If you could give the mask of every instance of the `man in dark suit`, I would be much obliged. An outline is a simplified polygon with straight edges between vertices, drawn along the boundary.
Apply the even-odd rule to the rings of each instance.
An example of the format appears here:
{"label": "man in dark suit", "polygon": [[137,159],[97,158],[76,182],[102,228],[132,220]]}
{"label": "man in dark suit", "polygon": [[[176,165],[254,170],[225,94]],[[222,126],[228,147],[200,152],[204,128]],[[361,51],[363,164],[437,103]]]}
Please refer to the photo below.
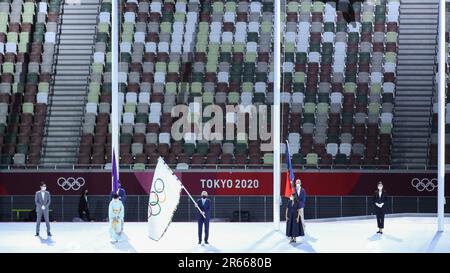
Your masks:
{"label": "man in dark suit", "polygon": [[198,240],[199,238],[198,244],[201,244],[202,238],[202,234],[203,224],[205,227],[205,236],[204,240],[205,244],[208,244],[209,231],[210,213],[211,207],[211,203],[210,199],[207,198],[208,195],[206,191],[202,191],[201,195],[201,199],[197,200],[197,205],[201,212],[199,210],[197,214],[198,226]]}
{"label": "man in dark suit", "polygon": [[377,221],[377,225],[379,229],[380,230],[376,233],[382,234],[383,232],[384,225],[385,209],[385,204],[387,200],[387,196],[385,191],[383,190],[383,186],[382,181],[378,182],[377,189],[374,193],[373,198],[374,207],[374,211],[376,215]]}
{"label": "man in dark suit", "polygon": [[299,204],[299,208],[300,216],[302,224],[303,230],[305,229],[304,215],[304,211],[306,199],[306,193],[303,187],[302,186],[301,181],[302,180],[298,179],[296,181],[296,190],[295,188],[296,199],[298,200]]}
{"label": "man in dark suit", "polygon": [[39,236],[40,226],[40,225],[42,217],[43,215],[46,223],[47,234],[48,236],[52,236],[50,231],[49,216],[49,208],[51,201],[50,193],[46,190],[46,184],[43,182],[41,182],[40,191],[37,191],[35,194],[36,216],[37,214],[36,225],[36,232],[35,236]]}

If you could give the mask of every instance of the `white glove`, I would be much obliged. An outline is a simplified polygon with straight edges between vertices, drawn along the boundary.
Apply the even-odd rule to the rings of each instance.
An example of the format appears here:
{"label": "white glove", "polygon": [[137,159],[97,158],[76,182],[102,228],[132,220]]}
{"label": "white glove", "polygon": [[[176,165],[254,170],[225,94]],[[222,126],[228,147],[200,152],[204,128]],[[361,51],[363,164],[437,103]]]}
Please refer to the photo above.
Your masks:
{"label": "white glove", "polygon": [[45,210],[45,206],[43,204],[41,208],[43,210]]}

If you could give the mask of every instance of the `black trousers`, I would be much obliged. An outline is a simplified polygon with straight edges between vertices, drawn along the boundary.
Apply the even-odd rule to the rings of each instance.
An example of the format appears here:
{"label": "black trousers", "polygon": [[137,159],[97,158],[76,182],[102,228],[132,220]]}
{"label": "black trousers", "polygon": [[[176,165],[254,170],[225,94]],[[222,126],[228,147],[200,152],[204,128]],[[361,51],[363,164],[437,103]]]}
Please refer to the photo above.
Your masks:
{"label": "black trousers", "polygon": [[198,236],[199,242],[201,242],[202,236],[203,225],[205,226],[205,230],[204,231],[205,235],[204,240],[207,241],[208,241],[209,233],[209,224],[210,220],[202,217],[201,216],[198,220]]}
{"label": "black trousers", "polygon": [[377,220],[377,224],[378,228],[384,228],[384,222],[385,214],[383,209],[381,208],[376,207],[375,210],[375,212]]}

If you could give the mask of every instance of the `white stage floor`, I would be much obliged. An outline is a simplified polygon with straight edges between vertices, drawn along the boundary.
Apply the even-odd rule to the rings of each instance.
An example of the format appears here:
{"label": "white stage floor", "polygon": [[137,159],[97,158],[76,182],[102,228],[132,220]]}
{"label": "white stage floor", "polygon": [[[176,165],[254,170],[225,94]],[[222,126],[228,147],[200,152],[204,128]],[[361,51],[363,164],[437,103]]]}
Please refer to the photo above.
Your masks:
{"label": "white stage floor", "polygon": [[163,238],[158,242],[153,241],[147,237],[147,223],[125,223],[123,240],[115,244],[110,243],[107,223],[51,223],[53,237],[47,239],[44,223],[41,227],[41,237],[34,237],[35,223],[0,223],[0,252],[201,252],[307,252],[311,253],[332,252],[445,252],[450,253],[450,218],[445,218],[446,228],[443,233],[436,233],[436,217],[395,217],[386,219],[384,235],[377,235],[376,221],[372,219],[344,220],[316,222],[306,222],[306,236],[295,244],[289,244],[287,239],[284,235],[285,223],[280,224],[281,231],[273,231],[273,223],[238,223],[210,222],[210,246],[201,246],[197,244],[197,226],[196,222],[188,223],[172,223]]}

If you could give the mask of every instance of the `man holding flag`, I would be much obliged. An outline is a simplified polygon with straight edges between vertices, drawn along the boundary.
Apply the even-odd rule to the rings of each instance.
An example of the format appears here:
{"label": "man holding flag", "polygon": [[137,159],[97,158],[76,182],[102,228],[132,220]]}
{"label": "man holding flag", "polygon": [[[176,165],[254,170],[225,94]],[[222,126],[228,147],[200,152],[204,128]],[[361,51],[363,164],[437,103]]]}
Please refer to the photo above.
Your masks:
{"label": "man holding flag", "polygon": [[[155,169],[150,190],[148,209],[148,235],[152,240],[159,241],[167,230],[171,222],[180,200],[181,190],[184,190],[194,204],[200,214],[204,218],[205,228],[205,233],[207,233],[207,221],[209,225],[209,217],[210,201],[206,199],[206,194],[202,192],[202,196],[205,196],[205,201],[203,197],[199,204],[193,198],[178,178],[160,156],[157,165]],[[208,238],[206,234],[205,238],[205,242],[207,242]]]}
{"label": "man holding flag", "polygon": [[298,179],[296,181],[296,186],[295,193],[297,197],[299,204],[299,210],[303,229],[305,229],[304,218],[304,210],[306,199],[306,193],[304,189],[301,185],[301,181],[302,180]]}
{"label": "man holding flag", "polygon": [[202,234],[203,224],[205,228],[204,232],[205,234],[204,240],[205,244],[210,244],[208,243],[209,231],[210,213],[211,207],[211,203],[210,199],[207,198],[208,194],[206,191],[202,191],[201,195],[201,199],[197,200],[197,205],[200,209],[197,214],[198,228],[198,244],[201,244],[202,240]]}

